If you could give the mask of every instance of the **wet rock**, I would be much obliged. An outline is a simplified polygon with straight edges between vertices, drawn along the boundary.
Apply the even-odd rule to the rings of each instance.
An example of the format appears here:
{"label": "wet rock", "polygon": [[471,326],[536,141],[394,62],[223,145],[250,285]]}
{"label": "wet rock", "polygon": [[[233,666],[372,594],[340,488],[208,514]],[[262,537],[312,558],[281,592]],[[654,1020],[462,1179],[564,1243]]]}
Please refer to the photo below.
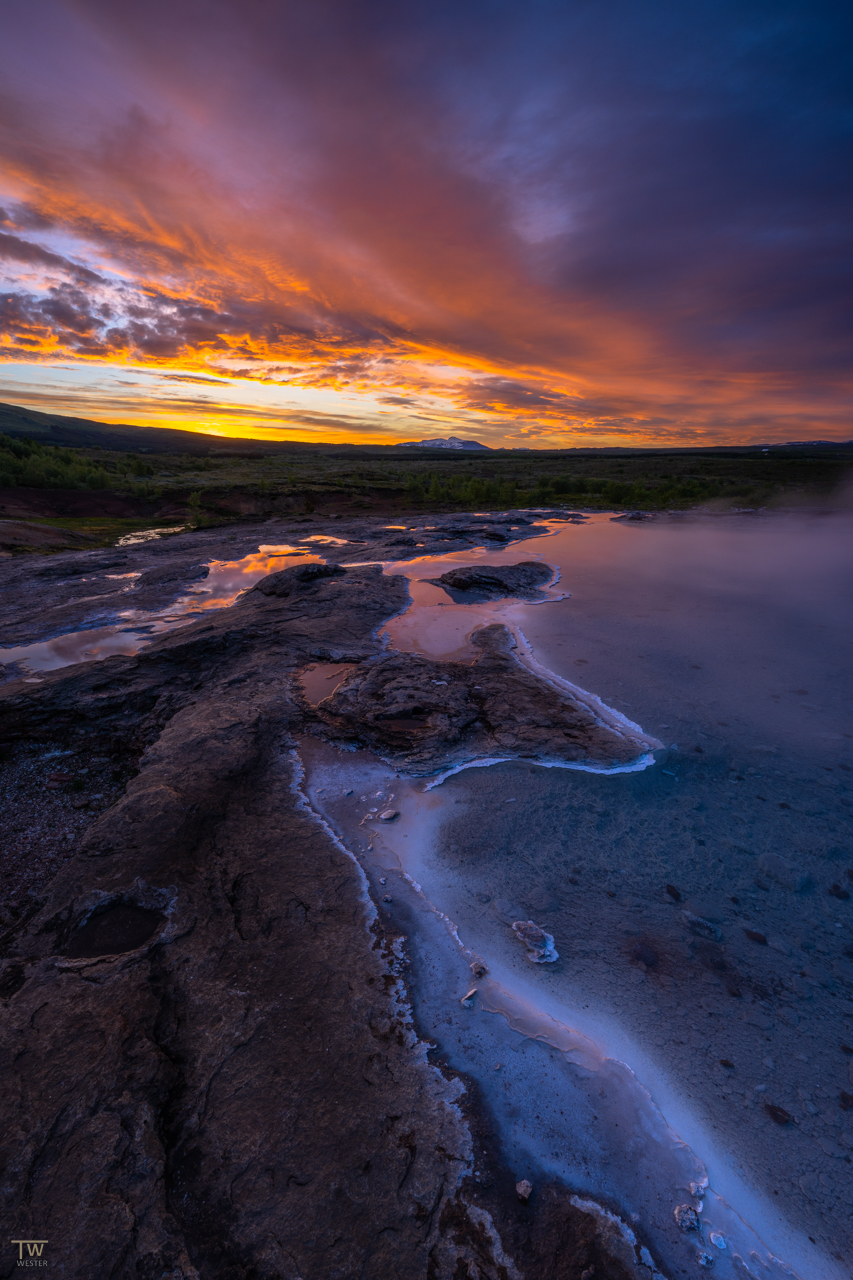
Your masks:
{"label": "wet rock", "polygon": [[676,1223],[680,1229],[686,1232],[698,1232],[700,1225],[699,1215],[693,1206],[686,1204],[682,1204],[675,1207],[673,1214]]}
{"label": "wet rock", "polygon": [[[59,578],[103,572],[109,569],[128,566],[128,557],[125,553],[108,552],[98,555],[92,555],[71,560],[61,556],[36,571],[36,577]],[[58,531],[65,535],[67,531]],[[75,538],[79,535],[67,535]]]}
{"label": "wet rock", "polygon": [[310,587],[319,582],[320,579],[344,575],[347,571],[339,565],[310,563],[303,565],[293,566],[281,571],[268,575],[255,584],[251,591],[270,596],[286,599],[292,594]]}
{"label": "wet rock", "polygon": [[379,820],[385,823],[388,823],[393,821],[399,817],[399,811],[394,809],[389,809],[379,813]]}
{"label": "wet rock", "polygon": [[173,583],[190,583],[205,579],[209,574],[209,566],[202,564],[183,565],[179,562],[174,564],[157,567],[142,572],[133,585],[135,591],[153,586],[161,586]]}
{"label": "wet rock", "polygon": [[[62,1271],[72,1278],[130,1270],[136,1275],[428,1275],[431,1252],[452,1229],[439,1224],[470,1164],[471,1139],[458,1108],[459,1089],[412,1051],[415,1042],[399,994],[399,973],[386,940],[372,935],[358,869],[335,841],[298,803],[288,735],[304,729],[304,710],[281,673],[303,668],[317,643],[376,652],[375,630],[405,599],[405,584],[363,568],[316,584],[297,603],[262,593],[155,642],[135,659],[115,658],[50,673],[42,685],[8,685],[0,697],[4,738],[29,740],[47,728],[53,742],[108,723],[110,739],[135,748],[139,771],[124,796],[88,828],[84,848],[57,873],[38,908],[5,930],[0,986],[1,1124],[17,1136],[4,1153],[4,1198],[9,1219],[26,1229],[31,1195],[62,1237]],[[305,964],[308,935],[320,929],[323,947]],[[447,1240],[452,1262],[434,1272],[438,1280],[452,1278],[456,1245]],[[18,1046],[24,1037],[33,1065],[22,1071]],[[154,892],[171,893],[170,904],[155,912]],[[425,1229],[422,1205],[436,1206],[432,1225]],[[128,1222],[145,1223],[129,1245]],[[144,714],[123,715],[131,702],[146,707]],[[487,1241],[484,1266],[498,1275]]]}
{"label": "wet rock", "polygon": [[516,1194],[519,1201],[523,1204],[527,1204],[532,1194],[533,1188],[529,1180],[523,1179],[516,1183]]}
{"label": "wet rock", "polygon": [[416,654],[388,653],[356,668],[314,712],[334,740],[363,743],[383,758],[419,776],[471,760],[520,756],[547,761],[569,760],[585,763],[614,764],[635,761],[646,747],[625,731],[607,726],[578,699],[539,678],[515,660],[513,639],[505,626],[494,623],[475,632],[470,642],[478,655],[473,663],[434,661]]}
{"label": "wet rock", "polygon": [[543,930],[532,921],[517,921],[512,924],[512,928],[516,935],[525,946],[528,960],[534,963],[552,963],[558,960],[559,956],[554,946],[554,937]]}
{"label": "wet rock", "polygon": [[509,596],[528,596],[541,594],[538,589],[551,579],[554,570],[538,561],[525,561],[512,565],[482,565],[461,566],[428,581],[461,592],[476,591],[479,595],[494,599]]}

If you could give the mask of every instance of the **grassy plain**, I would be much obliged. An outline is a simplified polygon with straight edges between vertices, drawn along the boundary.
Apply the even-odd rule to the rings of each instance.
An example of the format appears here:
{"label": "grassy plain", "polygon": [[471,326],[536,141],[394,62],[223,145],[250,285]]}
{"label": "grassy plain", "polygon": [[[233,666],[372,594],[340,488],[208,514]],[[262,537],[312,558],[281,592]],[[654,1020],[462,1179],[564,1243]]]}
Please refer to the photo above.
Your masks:
{"label": "grassy plain", "polygon": [[[0,437],[0,489],[19,498],[39,493],[41,508],[33,517],[109,540],[144,524],[171,523],[184,519],[200,525],[244,517],[299,512],[368,512],[414,515],[427,510],[457,511],[557,504],[593,509],[674,510],[702,506],[720,510],[733,507],[824,505],[848,485],[853,471],[853,445],[785,447],[758,449],[500,451],[478,452],[379,447],[277,446],[267,453],[214,446],[205,455],[138,453],[102,448],[57,447],[22,438]],[[49,510],[51,491],[79,491],[75,511]],[[91,501],[91,513],[79,509]]]}

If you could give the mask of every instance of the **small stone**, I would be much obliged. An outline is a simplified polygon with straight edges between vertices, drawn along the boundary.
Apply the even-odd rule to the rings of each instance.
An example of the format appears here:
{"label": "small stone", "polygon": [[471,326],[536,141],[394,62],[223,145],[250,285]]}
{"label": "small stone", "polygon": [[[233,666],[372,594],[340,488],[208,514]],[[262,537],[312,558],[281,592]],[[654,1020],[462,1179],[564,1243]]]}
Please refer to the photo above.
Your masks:
{"label": "small stone", "polygon": [[488,972],[486,965],[481,960],[475,960],[470,965],[471,972],[476,979],[480,979],[485,976]]}
{"label": "small stone", "polygon": [[387,894],[383,896],[383,902],[387,903],[391,903],[393,900],[391,896],[392,895],[387,895]]}
{"label": "small stone", "polygon": [[711,1269],[714,1265],[714,1258],[703,1251],[699,1253],[697,1261],[698,1261],[699,1266]]}
{"label": "small stone", "polygon": [[460,1002],[464,1007],[469,1008],[473,1006],[474,997],[477,995],[477,988],[471,988],[461,1000]]}
{"label": "small stone", "polygon": [[390,822],[399,817],[399,811],[391,809],[381,812],[379,816],[381,822]]}
{"label": "small stone", "polygon": [[670,884],[665,885],[666,893],[676,902],[681,902],[681,893],[676,887]]}
{"label": "small stone", "polygon": [[765,935],[757,931],[746,929],[743,931],[748,939],[760,945],[768,946],[768,941]]}
{"label": "small stone", "polygon": [[384,886],[386,883],[386,878],[382,876],[379,880],[380,885]]}
{"label": "small stone", "polygon": [[722,934],[719,928],[712,922],[685,910],[682,915],[690,930],[694,935],[719,942],[722,938]]}
{"label": "small stone", "polygon": [[728,1059],[723,1059],[719,1060],[721,1066],[728,1069],[734,1069],[734,1063]]}
{"label": "small stone", "polygon": [[529,1180],[524,1179],[516,1183],[516,1193],[520,1203],[527,1204],[532,1194],[533,1187]]}
{"label": "small stone", "polygon": [[691,1205],[683,1204],[675,1207],[673,1213],[676,1223],[681,1230],[688,1232],[695,1231],[699,1232],[699,1217],[695,1209]]}
{"label": "small stone", "polygon": [[764,1110],[774,1122],[782,1126],[788,1125],[792,1121],[792,1116],[785,1109],[770,1103],[765,1103]]}
{"label": "small stone", "polygon": [[512,925],[513,930],[526,947],[528,960],[534,963],[552,963],[558,960],[559,956],[554,946],[554,938],[532,922],[533,921],[515,921]]}
{"label": "small stone", "polygon": [[847,1111],[853,1110],[853,1096],[845,1091],[841,1091],[839,1095],[839,1104],[842,1110]]}

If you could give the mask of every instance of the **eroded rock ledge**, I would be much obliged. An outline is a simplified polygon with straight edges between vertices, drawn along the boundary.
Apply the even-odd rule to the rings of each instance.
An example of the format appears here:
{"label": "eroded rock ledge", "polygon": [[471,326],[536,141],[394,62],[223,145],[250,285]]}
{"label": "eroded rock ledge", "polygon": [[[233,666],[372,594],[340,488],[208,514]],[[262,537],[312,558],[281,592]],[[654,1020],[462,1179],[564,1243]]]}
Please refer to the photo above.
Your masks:
{"label": "eroded rock ledge", "polygon": [[448,588],[453,596],[463,601],[473,597],[495,599],[510,596],[539,599],[544,598],[541,589],[553,576],[552,566],[536,561],[523,561],[510,565],[492,565],[480,564],[460,566],[427,581]]}
{"label": "eroded rock ledge", "polygon": [[[292,575],[277,591],[252,591],[239,604],[159,639],[135,658],[115,658],[53,672],[40,685],[7,684],[0,698],[1,732],[9,754],[34,741],[82,753],[105,752],[136,764],[123,796],[91,822],[75,854],[46,887],[22,899],[2,940],[3,1210],[10,1233],[53,1241],[51,1260],[66,1277],[200,1277],[221,1280],[311,1280],[315,1277],[579,1280],[583,1273],[618,1280],[637,1273],[614,1256],[593,1218],[571,1205],[566,1189],[551,1187],[521,1206],[514,1194],[515,1177],[480,1135],[489,1128],[470,1090],[430,1065],[408,1014],[401,938],[380,927],[358,868],[300,801],[292,742],[308,725],[373,736],[400,759],[437,760],[442,735],[470,744],[501,732],[495,681],[518,675],[515,698],[532,697],[536,680],[520,670],[495,629],[482,638],[477,680],[485,695],[472,719],[461,687],[433,685],[434,665],[380,657],[375,629],[405,603],[404,582],[368,566],[324,577]],[[329,712],[310,712],[296,689],[298,672],[317,656],[343,657],[361,665]],[[427,711],[429,742],[408,730],[401,739],[385,714],[414,691]],[[513,721],[515,738],[537,749],[558,730],[533,707]]]}
{"label": "eroded rock ledge", "polygon": [[473,663],[432,661],[419,655],[392,653],[374,658],[356,668],[331,696],[320,703],[315,712],[332,737],[367,745],[379,755],[413,774],[428,774],[474,760],[499,757],[580,763],[605,767],[633,762],[644,750],[638,741],[604,724],[583,703],[524,668],[512,655],[516,644],[505,625],[494,624],[476,631],[471,639],[478,655]]}

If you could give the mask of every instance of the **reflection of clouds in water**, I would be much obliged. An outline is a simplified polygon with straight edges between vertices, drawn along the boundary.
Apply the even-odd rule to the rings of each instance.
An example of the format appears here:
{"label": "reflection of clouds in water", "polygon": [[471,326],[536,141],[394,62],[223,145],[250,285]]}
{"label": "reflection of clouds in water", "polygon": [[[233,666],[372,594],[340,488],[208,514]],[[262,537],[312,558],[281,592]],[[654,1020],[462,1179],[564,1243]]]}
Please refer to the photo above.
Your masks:
{"label": "reflection of clouds in water", "polygon": [[37,643],[0,650],[0,664],[18,663],[27,671],[52,671],[71,664],[117,656],[133,656],[154,637],[187,624],[200,614],[230,606],[243,593],[268,574],[286,568],[294,561],[301,563],[320,562],[320,558],[285,544],[261,546],[257,552],[233,561],[210,561],[208,578],[172,603],[160,610],[122,610],[115,615],[121,622],[104,627],[82,630]]}
{"label": "reflection of clouds in water", "polygon": [[144,542],[156,540],[166,535],[175,534],[183,531],[186,526],[175,526],[166,528],[143,530],[125,535],[118,539],[117,546],[122,547],[137,545]]}

